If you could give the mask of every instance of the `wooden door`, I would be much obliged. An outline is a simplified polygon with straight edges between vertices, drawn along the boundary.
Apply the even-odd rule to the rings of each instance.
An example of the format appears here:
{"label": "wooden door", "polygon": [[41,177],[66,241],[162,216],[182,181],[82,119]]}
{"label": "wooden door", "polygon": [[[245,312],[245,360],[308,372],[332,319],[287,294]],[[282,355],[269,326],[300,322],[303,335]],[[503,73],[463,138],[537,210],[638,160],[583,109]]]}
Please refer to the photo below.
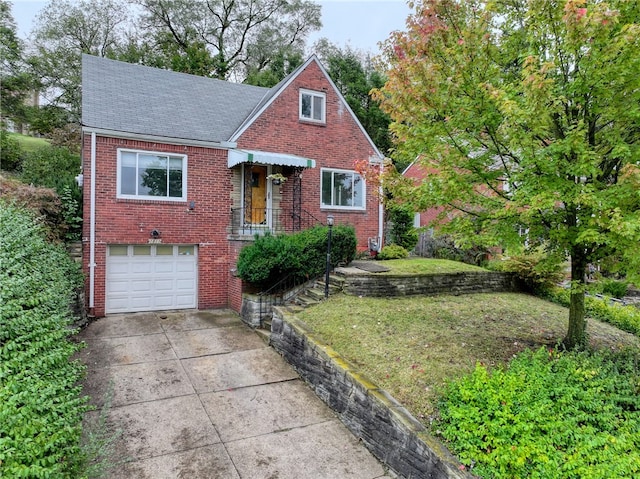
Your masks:
{"label": "wooden door", "polygon": [[250,204],[245,213],[245,221],[255,225],[266,224],[267,187],[267,167],[254,165],[244,171],[250,176],[248,182],[251,188],[250,195]]}

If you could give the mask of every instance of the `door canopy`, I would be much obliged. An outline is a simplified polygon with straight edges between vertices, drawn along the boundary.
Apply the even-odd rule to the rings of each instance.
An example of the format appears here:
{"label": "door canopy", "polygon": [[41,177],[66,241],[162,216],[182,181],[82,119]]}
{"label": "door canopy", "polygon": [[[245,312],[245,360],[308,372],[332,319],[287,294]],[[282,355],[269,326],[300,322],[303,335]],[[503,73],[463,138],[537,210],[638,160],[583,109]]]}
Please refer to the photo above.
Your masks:
{"label": "door canopy", "polygon": [[315,168],[315,160],[294,155],[278,153],[248,150],[239,150],[229,150],[228,155],[228,167],[231,168],[239,164],[246,163],[258,163],[268,165],[276,165],[297,167],[306,168]]}

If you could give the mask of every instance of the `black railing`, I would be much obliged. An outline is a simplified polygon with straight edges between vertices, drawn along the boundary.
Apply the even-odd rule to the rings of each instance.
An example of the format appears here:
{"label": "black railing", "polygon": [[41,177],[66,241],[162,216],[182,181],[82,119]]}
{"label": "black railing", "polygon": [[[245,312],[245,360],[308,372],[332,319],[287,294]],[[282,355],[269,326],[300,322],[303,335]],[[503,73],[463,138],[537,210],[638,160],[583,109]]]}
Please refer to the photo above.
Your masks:
{"label": "black railing", "polygon": [[310,228],[323,223],[310,213],[305,210],[300,210],[296,211],[289,209],[247,208],[231,208],[231,225],[233,234],[238,234],[249,235],[260,234],[268,231],[272,233],[288,233],[295,232]]}

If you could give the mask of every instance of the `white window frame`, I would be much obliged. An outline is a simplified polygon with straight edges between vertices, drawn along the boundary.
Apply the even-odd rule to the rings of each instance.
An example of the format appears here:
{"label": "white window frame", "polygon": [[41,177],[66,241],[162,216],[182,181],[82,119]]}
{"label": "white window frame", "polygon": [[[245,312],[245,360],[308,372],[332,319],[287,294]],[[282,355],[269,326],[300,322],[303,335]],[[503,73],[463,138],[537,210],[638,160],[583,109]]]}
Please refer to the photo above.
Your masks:
{"label": "white window frame", "polygon": [[[301,121],[310,122],[321,124],[326,124],[326,94],[323,92],[314,91],[312,90],[300,89],[299,96],[299,118]],[[307,95],[311,96],[311,115],[308,117],[303,115],[302,107],[303,103],[303,95]],[[314,104],[313,97],[317,97],[322,99],[322,110],[320,119],[314,119]]]}
{"label": "white window frame", "polygon": [[[321,209],[349,210],[356,211],[366,211],[366,182],[362,176],[354,170],[350,170],[331,168],[321,168],[320,175],[320,205]],[[362,206],[345,206],[333,204],[335,201],[333,197],[334,190],[333,185],[333,173],[349,174],[360,177],[362,182]],[[323,195],[322,184],[325,172],[332,172],[332,185],[331,189],[332,193],[332,204],[328,204],[323,203]]]}
{"label": "white window frame", "polygon": [[[120,199],[130,199],[150,201],[177,202],[187,202],[187,169],[188,159],[187,155],[176,153],[163,152],[144,150],[140,150],[124,148],[117,149],[117,190],[116,197]],[[157,196],[134,194],[121,194],[122,180],[122,153],[136,153],[136,166],[137,160],[139,154],[153,156],[174,158],[178,158],[182,159],[182,197]]]}

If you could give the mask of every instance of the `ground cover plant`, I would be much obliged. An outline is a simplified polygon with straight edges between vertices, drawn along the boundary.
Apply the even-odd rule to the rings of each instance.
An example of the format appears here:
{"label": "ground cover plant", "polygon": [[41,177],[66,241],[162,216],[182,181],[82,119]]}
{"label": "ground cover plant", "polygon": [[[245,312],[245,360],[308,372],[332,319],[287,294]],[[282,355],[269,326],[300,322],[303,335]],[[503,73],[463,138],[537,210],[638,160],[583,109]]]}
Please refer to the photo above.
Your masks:
{"label": "ground cover plant", "polygon": [[[600,465],[592,470],[609,473],[598,477],[626,477],[615,472],[626,471],[637,461],[636,455],[616,469],[615,457],[631,447],[638,448],[638,409],[639,377],[636,363],[612,363],[604,352],[594,356],[562,353],[563,367],[557,372],[543,363],[527,363],[527,358],[542,347],[546,355],[561,342],[567,327],[567,308],[527,294],[501,293],[452,296],[387,298],[372,298],[335,295],[328,301],[299,313],[299,317],[310,326],[318,338],[331,346],[379,386],[392,394],[434,433],[445,430],[445,422],[439,422],[439,404],[452,380],[460,380],[477,387],[472,392],[468,386],[455,396],[449,388],[452,405],[472,403],[477,398],[475,410],[457,414],[450,427],[481,431],[484,427],[463,418],[475,415],[485,419],[484,391],[492,388],[483,381],[515,359],[531,367],[533,376],[549,370],[554,376],[530,382],[535,392],[547,383],[555,386],[547,392],[568,412],[568,420],[580,420],[579,410],[595,415],[571,438],[588,441],[587,445],[574,445],[574,450],[592,451],[590,463],[582,453],[570,457],[563,476],[541,475],[525,460],[528,473],[520,474],[517,468],[508,469],[505,464],[512,458],[519,467],[524,458],[538,454],[528,442],[510,444],[503,440],[506,435],[525,430],[535,444],[552,443],[545,435],[550,429],[559,428],[558,436],[567,441],[567,424],[554,419],[555,412],[545,415],[546,422],[535,433],[526,416],[523,422],[516,415],[517,404],[510,409],[511,430],[495,438],[497,442],[504,441],[505,447],[492,455],[493,447],[478,450],[476,456],[455,445],[455,434],[446,433],[451,440],[450,446],[468,466],[482,462],[485,455],[496,465],[485,477],[590,477],[573,475],[569,468],[583,475],[586,466],[595,461]],[[589,319],[589,347],[595,350],[615,352],[640,347],[640,338],[599,321]],[[517,373],[514,378],[501,382],[502,394],[517,397]],[[479,438],[467,439],[472,445],[484,444],[482,431]],[[494,407],[497,417],[501,406],[510,407],[499,402]],[[608,423],[609,429],[597,430],[597,425]],[[570,373],[580,369],[574,382]],[[560,460],[556,457],[548,463],[555,464]],[[593,397],[600,394],[600,403]]]}
{"label": "ground cover plant", "polygon": [[0,236],[2,243],[0,250],[0,340],[0,477],[25,478],[82,478],[81,422],[83,414],[87,409],[87,401],[81,394],[79,382],[85,369],[80,363],[71,359],[79,346],[69,340],[74,332],[71,328],[70,296],[81,281],[78,265],[71,261],[64,249],[45,241],[45,231],[36,218],[27,212],[0,199]]}
{"label": "ground cover plant", "polygon": [[535,352],[530,350],[519,354],[506,368],[489,372],[485,366],[479,364],[473,373],[451,384],[440,404],[440,420],[436,423],[437,430],[464,464],[473,467],[473,472],[483,477],[501,478],[530,477],[550,479],[588,479],[637,477],[640,471],[640,351],[580,353],[569,352],[561,353],[553,349],[541,348]]}

